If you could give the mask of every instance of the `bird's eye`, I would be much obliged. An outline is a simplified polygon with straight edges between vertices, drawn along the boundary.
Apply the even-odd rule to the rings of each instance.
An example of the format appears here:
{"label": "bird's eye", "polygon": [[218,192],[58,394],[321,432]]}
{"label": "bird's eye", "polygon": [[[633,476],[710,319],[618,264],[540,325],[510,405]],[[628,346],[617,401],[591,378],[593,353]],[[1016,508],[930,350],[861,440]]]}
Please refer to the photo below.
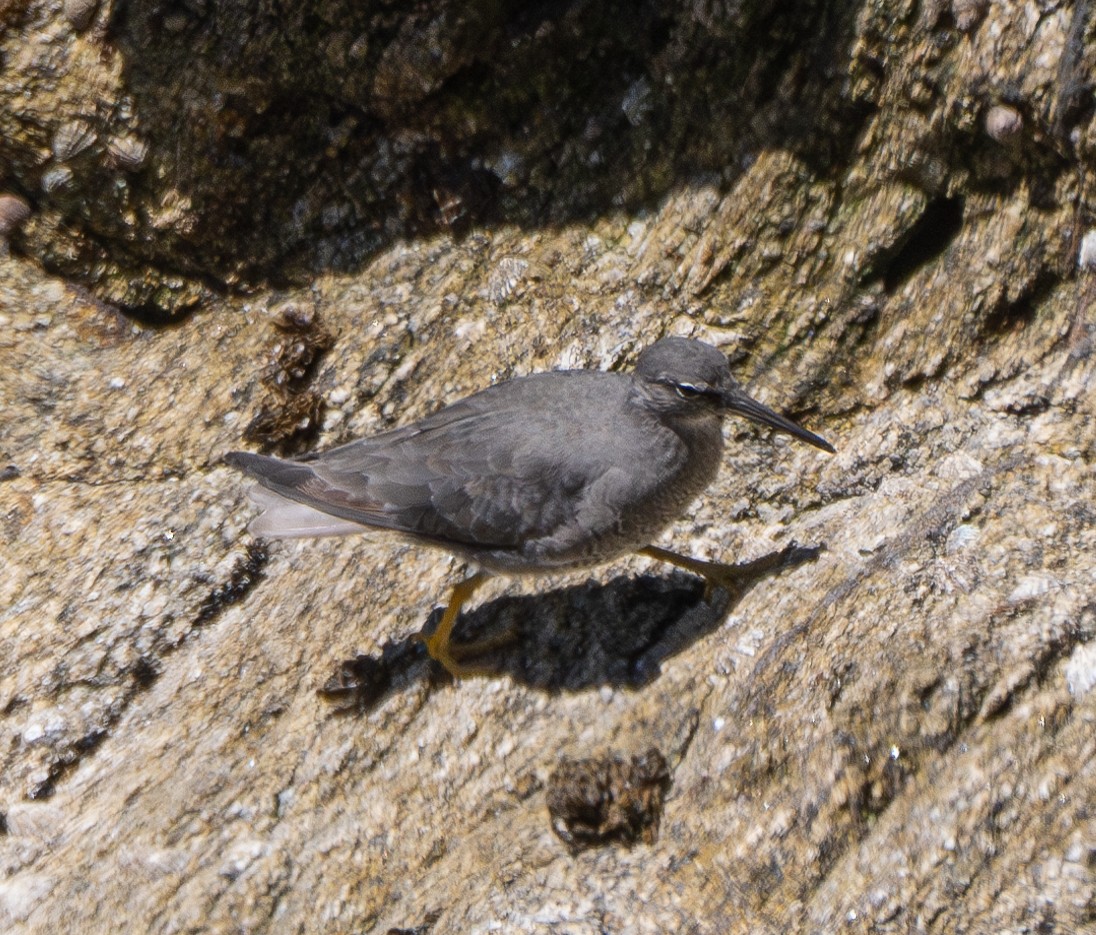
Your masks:
{"label": "bird's eye", "polygon": [[678,396],[684,399],[690,400],[695,399],[701,396],[703,391],[694,386],[687,384],[675,384],[674,386]]}

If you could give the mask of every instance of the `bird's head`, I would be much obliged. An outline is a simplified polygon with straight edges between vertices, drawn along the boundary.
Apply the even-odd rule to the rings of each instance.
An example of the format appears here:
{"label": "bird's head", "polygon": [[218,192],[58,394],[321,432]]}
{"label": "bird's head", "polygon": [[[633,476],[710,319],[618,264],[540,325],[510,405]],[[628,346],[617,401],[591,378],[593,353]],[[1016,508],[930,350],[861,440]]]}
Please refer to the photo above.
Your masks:
{"label": "bird's head", "polygon": [[636,391],[644,406],[664,419],[719,418],[728,413],[740,415],[793,436],[827,452],[834,453],[834,448],[823,439],[748,396],[732,377],[726,356],[713,346],[695,340],[678,337],[668,337],[657,342],[645,350],[638,358],[633,377]]}

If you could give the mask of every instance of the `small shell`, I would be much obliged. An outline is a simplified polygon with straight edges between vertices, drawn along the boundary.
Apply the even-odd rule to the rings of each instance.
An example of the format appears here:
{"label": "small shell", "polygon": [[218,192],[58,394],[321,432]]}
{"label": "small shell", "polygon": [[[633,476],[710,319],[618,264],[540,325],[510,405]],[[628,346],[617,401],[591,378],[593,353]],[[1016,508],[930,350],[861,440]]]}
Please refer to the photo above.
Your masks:
{"label": "small shell", "polygon": [[90,25],[98,7],[99,0],[63,0],[62,7],[63,14],[77,32],[82,32]]}
{"label": "small shell", "polygon": [[962,32],[966,33],[972,31],[980,22],[985,15],[989,0],[952,0],[951,5],[952,15],[957,28]]}
{"label": "small shell", "polygon": [[148,150],[147,144],[138,137],[131,135],[123,135],[111,139],[106,146],[112,162],[116,167],[128,171],[136,171],[144,164]]}
{"label": "small shell", "polygon": [[0,196],[0,238],[5,238],[18,229],[29,216],[31,212],[30,206],[26,200],[19,196],[3,192]]}
{"label": "small shell", "polygon": [[1016,141],[1023,129],[1023,117],[1015,108],[1005,104],[1000,104],[992,106],[986,113],[984,119],[984,125],[986,133],[999,144],[1010,144]]}
{"label": "small shell", "polygon": [[61,165],[59,166],[54,166],[44,172],[41,178],[40,183],[42,190],[48,194],[56,192],[68,186],[71,182],[73,178],[72,170],[66,166]]}
{"label": "small shell", "polygon": [[96,141],[96,133],[86,121],[81,119],[75,119],[63,123],[54,134],[51,144],[51,149],[56,160],[60,162],[65,162],[87,149]]}
{"label": "small shell", "polygon": [[621,103],[621,108],[630,124],[635,127],[641,125],[654,104],[651,99],[652,87],[645,77],[641,77],[628,88]]}

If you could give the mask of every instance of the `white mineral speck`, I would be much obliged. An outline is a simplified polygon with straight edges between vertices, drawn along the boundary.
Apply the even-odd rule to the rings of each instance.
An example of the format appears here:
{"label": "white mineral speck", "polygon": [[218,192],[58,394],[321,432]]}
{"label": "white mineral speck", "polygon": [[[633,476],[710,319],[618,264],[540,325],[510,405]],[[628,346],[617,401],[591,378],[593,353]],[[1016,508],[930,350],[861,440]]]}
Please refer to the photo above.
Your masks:
{"label": "white mineral speck", "polygon": [[950,555],[961,551],[978,540],[979,536],[979,530],[971,524],[960,524],[948,536],[945,543],[945,552]]}
{"label": "white mineral speck", "polygon": [[1082,239],[1078,256],[1078,266],[1082,269],[1096,269],[1096,230],[1091,230],[1086,232]]}
{"label": "white mineral speck", "polygon": [[1007,603],[1014,606],[1043,595],[1049,592],[1052,586],[1056,581],[1050,575],[1041,574],[1024,576],[1020,580],[1007,599]]}
{"label": "white mineral speck", "polygon": [[1085,695],[1096,686],[1096,643],[1090,642],[1081,644],[1074,649],[1065,666],[1064,674],[1069,691],[1076,697]]}
{"label": "white mineral speck", "polygon": [[472,341],[476,340],[481,337],[486,333],[486,322],[481,318],[470,319],[464,318],[457,322],[453,329],[454,334],[457,338]]}

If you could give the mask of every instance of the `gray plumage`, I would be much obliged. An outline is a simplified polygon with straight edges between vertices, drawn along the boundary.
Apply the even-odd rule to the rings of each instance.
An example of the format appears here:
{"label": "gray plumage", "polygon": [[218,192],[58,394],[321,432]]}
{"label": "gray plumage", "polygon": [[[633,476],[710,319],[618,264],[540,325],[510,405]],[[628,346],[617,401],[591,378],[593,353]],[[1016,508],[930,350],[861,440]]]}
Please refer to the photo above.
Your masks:
{"label": "gray plumage", "polygon": [[712,346],[682,338],[666,338],[642,352],[632,374],[579,371],[545,372],[501,383],[452,404],[416,423],[295,461],[242,452],[230,452],[224,459],[259,481],[249,494],[265,511],[249,527],[253,534],[270,537],[337,535],[381,529],[455,554],[483,569],[456,585],[436,630],[422,638],[429,654],[456,677],[488,671],[460,661],[483,647],[451,645],[450,638],[461,607],[489,573],[515,574],[589,566],[637,551],[705,576],[712,585],[737,587],[736,567],[689,558],[649,545],[713,481],[722,460],[722,416],[735,413],[776,428],[832,453],[830,444],[747,396],[732,379],[726,357]]}
{"label": "gray plumage", "polygon": [[228,453],[226,461],[260,481],[252,496],[267,511],[250,525],[254,534],[270,537],[348,534],[378,527],[448,550],[492,572],[511,574],[581,566],[607,561],[647,545],[713,481],[722,459],[722,414],[736,411],[832,451],[825,442],[748,398],[731,377],[725,356],[710,345],[681,338],[666,338],[643,352],[632,374],[585,371],[548,372],[510,380],[467,397],[410,426],[355,441],[319,455],[291,461],[242,452]]}

